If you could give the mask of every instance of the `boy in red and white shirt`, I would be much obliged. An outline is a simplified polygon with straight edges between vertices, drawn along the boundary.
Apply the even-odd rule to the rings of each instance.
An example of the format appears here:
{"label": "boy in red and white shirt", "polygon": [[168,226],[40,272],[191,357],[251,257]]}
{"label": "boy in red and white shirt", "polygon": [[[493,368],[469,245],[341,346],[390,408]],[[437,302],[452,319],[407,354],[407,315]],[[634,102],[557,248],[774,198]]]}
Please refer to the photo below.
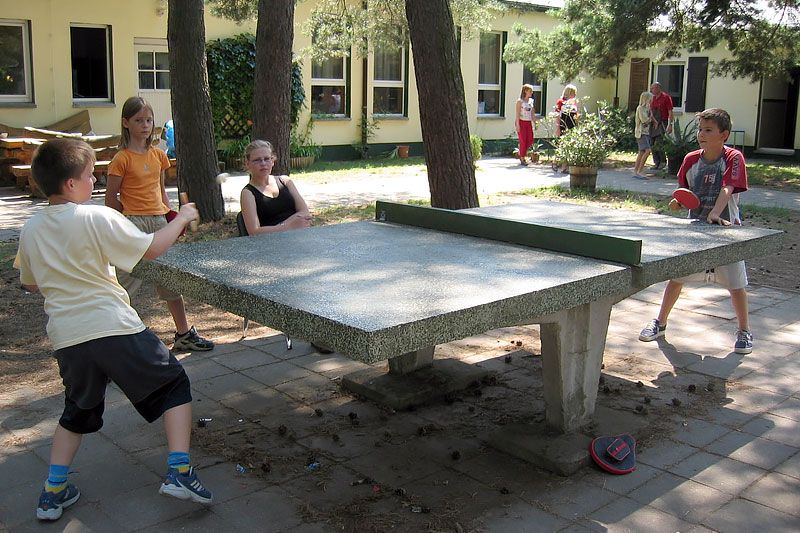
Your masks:
{"label": "boy in red and white shirt", "polygon": [[[711,224],[719,224],[725,226],[741,224],[738,202],[738,194],[747,190],[747,176],[744,156],[740,151],[724,145],[730,133],[732,125],[729,114],[723,109],[711,108],[696,114],[699,121],[697,136],[701,149],[686,155],[678,174],[679,187],[691,189],[700,199],[700,205],[689,213],[690,218],[704,220]],[[680,295],[684,283],[713,281],[729,290],[738,321],[738,328],[734,349],[736,353],[747,354],[752,352],[753,337],[749,329],[748,303],[746,289],[748,283],[744,260],[735,263],[718,267],[711,270],[669,281],[664,294],[658,318],[651,320],[638,336],[641,341],[652,341],[664,335],[669,314]],[[669,205],[671,210],[681,209],[679,202],[673,198]]]}

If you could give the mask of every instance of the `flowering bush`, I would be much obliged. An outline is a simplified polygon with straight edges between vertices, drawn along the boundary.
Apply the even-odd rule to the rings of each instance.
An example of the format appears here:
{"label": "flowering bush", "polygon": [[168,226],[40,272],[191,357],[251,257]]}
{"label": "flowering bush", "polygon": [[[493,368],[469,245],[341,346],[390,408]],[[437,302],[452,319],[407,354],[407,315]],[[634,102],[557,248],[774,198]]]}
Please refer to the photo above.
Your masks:
{"label": "flowering bush", "polygon": [[564,134],[557,140],[556,149],[556,159],[571,166],[585,166],[596,167],[601,165],[608,155],[615,143],[615,139],[608,133],[606,126],[597,114],[587,113],[583,117],[578,125]]}

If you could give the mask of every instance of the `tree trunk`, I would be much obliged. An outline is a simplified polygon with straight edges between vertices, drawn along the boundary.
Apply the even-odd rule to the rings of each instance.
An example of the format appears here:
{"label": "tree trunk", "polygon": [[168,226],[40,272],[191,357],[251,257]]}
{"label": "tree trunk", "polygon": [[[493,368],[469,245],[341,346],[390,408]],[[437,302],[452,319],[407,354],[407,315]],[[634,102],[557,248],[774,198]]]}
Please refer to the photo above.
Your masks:
{"label": "tree trunk", "polygon": [[294,36],[294,10],[295,0],[258,0],[258,13],[254,83],[254,97],[253,138],[270,141],[273,146],[273,155],[277,158],[272,172],[277,175],[289,173],[289,150],[292,60],[292,48]]}
{"label": "tree trunk", "polygon": [[206,68],[205,35],[203,11],[204,5],[203,0],[168,0],[168,34],[171,87],[171,100],[175,130],[175,145],[178,164],[178,174],[179,190],[188,193],[190,200],[196,203],[202,221],[220,220],[224,215],[224,203],[220,187],[216,180],[218,164],[210,104],[209,87]]}
{"label": "tree trunk", "polygon": [[405,0],[419,97],[420,115],[431,196],[431,205],[435,207],[458,209],[478,206],[475,172],[471,151],[463,83],[452,15],[448,0]]}

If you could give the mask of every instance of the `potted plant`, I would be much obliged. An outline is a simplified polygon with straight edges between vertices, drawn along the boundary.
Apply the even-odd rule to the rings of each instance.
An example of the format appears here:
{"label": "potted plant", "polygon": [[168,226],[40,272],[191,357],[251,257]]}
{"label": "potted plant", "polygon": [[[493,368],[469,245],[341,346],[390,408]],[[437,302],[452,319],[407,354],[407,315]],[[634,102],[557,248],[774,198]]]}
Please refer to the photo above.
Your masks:
{"label": "potted plant", "polygon": [[570,188],[585,188],[593,191],[596,186],[597,171],[610,152],[615,140],[606,132],[603,123],[596,114],[586,114],[578,125],[558,138],[556,146],[556,159],[569,165]]}
{"label": "potted plant", "polygon": [[535,141],[533,145],[529,148],[528,153],[529,158],[532,163],[539,163],[540,155],[543,149],[543,145],[541,141]]}
{"label": "potted plant", "polygon": [[290,169],[299,169],[306,168],[312,165],[321,152],[322,147],[314,142],[311,138],[310,132],[312,127],[313,119],[309,119],[304,131],[300,132],[294,127],[290,134],[290,144],[289,148],[290,164]]}
{"label": "potted plant", "polygon": [[697,124],[694,120],[687,124],[685,128],[681,129],[679,119],[676,117],[672,134],[665,133],[658,142],[668,158],[668,172],[673,175],[677,174],[686,155],[690,152],[698,149],[699,145],[697,141]]}

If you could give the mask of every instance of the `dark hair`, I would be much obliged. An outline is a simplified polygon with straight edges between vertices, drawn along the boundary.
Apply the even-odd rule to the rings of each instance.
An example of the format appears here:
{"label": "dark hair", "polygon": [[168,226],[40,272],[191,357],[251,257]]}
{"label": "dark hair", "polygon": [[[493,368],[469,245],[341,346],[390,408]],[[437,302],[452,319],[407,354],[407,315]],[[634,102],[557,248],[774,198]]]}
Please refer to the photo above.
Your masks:
{"label": "dark hair", "polygon": [[709,120],[714,122],[718,127],[721,132],[726,131],[730,132],[732,128],[732,121],[728,112],[720,108],[710,108],[696,113],[697,120]]}
{"label": "dark hair", "polygon": [[[121,138],[119,144],[119,149],[127,148],[130,142],[130,131],[123,125],[122,120],[129,120],[143,109],[148,110],[154,118],[154,112],[152,107],[144,98],[137,96],[127,98],[123,105],[121,115]],[[147,145],[148,149],[152,144],[155,128],[154,128],[147,139]]]}
{"label": "dark hair", "polygon": [[39,147],[34,154],[31,166],[31,174],[34,181],[41,191],[48,197],[62,192],[63,186],[68,180],[79,177],[89,163],[95,163],[95,151],[85,142],[79,139],[63,138],[57,138],[46,142]]}

